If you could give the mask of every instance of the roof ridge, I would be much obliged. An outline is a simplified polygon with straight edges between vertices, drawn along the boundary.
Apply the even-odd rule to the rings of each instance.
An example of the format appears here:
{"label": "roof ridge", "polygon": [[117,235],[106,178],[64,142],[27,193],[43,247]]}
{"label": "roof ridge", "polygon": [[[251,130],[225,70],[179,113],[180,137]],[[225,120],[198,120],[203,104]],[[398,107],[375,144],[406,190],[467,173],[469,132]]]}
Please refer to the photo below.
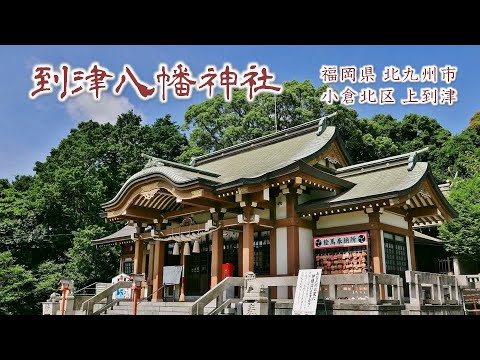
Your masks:
{"label": "roof ridge", "polygon": [[235,154],[236,153],[247,148],[249,149],[261,147],[282,141],[306,133],[316,131],[318,128],[318,118],[280,131],[275,132],[250,140],[230,146],[226,148],[193,158],[191,163],[195,166],[202,165],[222,157]]}
{"label": "roof ridge", "polygon": [[425,148],[418,150],[393,156],[356,164],[343,167],[336,169],[336,174],[341,175],[352,171],[359,170],[365,171],[365,168],[373,168],[377,166],[386,165],[385,167],[389,167],[398,166],[406,162],[407,164],[412,161],[412,156],[427,151],[429,147],[425,147]]}
{"label": "roof ridge", "polygon": [[200,169],[199,168],[183,164],[155,157],[143,153],[140,155],[144,158],[150,159],[145,167],[162,166],[169,166],[171,167],[189,171],[200,174],[213,177],[220,177],[221,175],[208,171]]}

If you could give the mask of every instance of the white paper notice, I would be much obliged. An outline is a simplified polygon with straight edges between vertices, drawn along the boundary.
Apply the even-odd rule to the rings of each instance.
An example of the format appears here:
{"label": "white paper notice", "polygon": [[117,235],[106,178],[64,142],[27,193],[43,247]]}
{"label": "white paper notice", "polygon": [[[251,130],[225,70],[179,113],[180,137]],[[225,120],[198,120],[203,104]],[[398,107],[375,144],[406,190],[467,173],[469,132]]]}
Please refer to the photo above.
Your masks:
{"label": "white paper notice", "polygon": [[322,269],[309,269],[307,270],[299,270],[293,306],[292,315],[315,315],[316,313],[317,304],[320,287]]}

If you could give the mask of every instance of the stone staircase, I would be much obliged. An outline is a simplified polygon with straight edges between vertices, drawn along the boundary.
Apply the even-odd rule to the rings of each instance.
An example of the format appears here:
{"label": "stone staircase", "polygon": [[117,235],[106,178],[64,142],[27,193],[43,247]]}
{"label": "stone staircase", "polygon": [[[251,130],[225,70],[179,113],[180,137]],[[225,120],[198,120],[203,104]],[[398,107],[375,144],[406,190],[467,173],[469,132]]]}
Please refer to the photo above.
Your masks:
{"label": "stone staircase", "polygon": [[[192,302],[139,302],[137,309],[137,315],[191,315],[191,310]],[[133,303],[130,301],[122,301],[115,305],[114,306],[112,311],[109,307],[105,312],[100,313],[102,315],[132,315],[133,311]],[[212,311],[215,307],[213,302],[205,307],[205,313]],[[231,309],[225,309],[225,312],[231,312]]]}

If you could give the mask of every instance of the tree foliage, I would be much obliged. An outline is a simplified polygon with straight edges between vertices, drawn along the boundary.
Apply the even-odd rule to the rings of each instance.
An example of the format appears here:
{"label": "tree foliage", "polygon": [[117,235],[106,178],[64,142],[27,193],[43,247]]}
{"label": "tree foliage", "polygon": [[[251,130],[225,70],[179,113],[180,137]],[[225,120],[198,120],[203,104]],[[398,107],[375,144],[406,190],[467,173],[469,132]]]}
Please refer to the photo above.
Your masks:
{"label": "tree foliage", "polygon": [[158,119],[151,125],[142,124],[141,118],[131,111],[118,116],[116,124],[100,124],[94,121],[82,122],[52,150],[45,161],[35,163],[35,176],[17,176],[11,183],[5,179],[0,179],[0,252],[7,252],[16,259],[16,264],[34,274],[35,283],[28,298],[30,308],[40,312],[37,303],[56,289],[59,277],[68,273],[76,280],[77,286],[88,282],[108,279],[116,274],[118,266],[118,249],[96,249],[91,246],[91,240],[115,231],[115,225],[105,224],[99,215],[102,203],[112,198],[128,178],[143,167],[145,160],[141,158],[142,153],[170,160],[176,159],[188,145],[186,137],[168,115]]}
{"label": "tree foliage", "polygon": [[67,256],[68,256],[67,271],[68,276],[75,281],[75,286],[79,288],[98,281],[104,281],[111,278],[117,274],[118,268],[120,250],[116,247],[110,246],[95,248],[92,244],[92,240],[108,235],[105,229],[95,225],[91,225],[82,230],[73,232],[74,236],[73,245],[68,251]]}
{"label": "tree foliage", "polygon": [[23,266],[16,263],[15,259],[10,252],[0,252],[0,315],[17,314],[22,314],[29,313],[32,304],[30,300],[33,287],[34,279],[31,272]]}
{"label": "tree foliage", "polygon": [[451,223],[444,223],[439,227],[440,237],[446,245],[446,249],[452,252],[462,258],[475,261],[480,261],[480,203],[478,199],[480,198],[480,177],[478,175],[469,179],[461,179],[456,182],[448,197],[450,203],[457,211],[459,216]]}

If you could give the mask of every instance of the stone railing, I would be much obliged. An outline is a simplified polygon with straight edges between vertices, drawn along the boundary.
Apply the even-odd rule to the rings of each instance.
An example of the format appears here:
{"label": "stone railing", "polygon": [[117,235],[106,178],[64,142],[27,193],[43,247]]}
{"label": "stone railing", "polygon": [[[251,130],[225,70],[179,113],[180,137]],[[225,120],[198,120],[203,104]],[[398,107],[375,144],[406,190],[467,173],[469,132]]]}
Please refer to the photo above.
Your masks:
{"label": "stone railing", "polygon": [[462,288],[475,288],[480,289],[480,274],[473,274],[471,275],[456,275],[457,281],[458,281],[458,285]]}
{"label": "stone railing", "polygon": [[460,305],[460,298],[459,285],[456,277],[453,275],[440,274],[415,271],[406,271],[405,274],[407,284],[408,282],[410,293],[410,305],[424,305],[428,304],[433,305]]}
{"label": "stone railing", "polygon": [[204,315],[204,308],[214,300],[216,300],[215,308],[211,313],[215,313],[218,308],[224,307],[227,303],[225,302],[230,302],[232,298],[228,298],[227,294],[227,290],[233,287],[241,287],[240,296],[241,299],[243,295],[244,278],[240,277],[227,277],[194,302],[191,307],[191,315]]}
{"label": "stone railing", "polygon": [[112,302],[113,293],[117,290],[123,288],[130,288],[134,282],[126,281],[121,281],[107,287],[102,291],[98,293],[83,303],[82,304],[80,311],[85,313],[87,315],[92,315],[94,312],[94,305],[99,303],[106,298],[106,303],[108,304]]}
{"label": "stone railing", "polygon": [[[379,305],[385,303],[395,304],[399,305],[403,304],[403,282],[400,275],[371,273],[365,273],[361,274],[349,274],[327,275],[322,275],[321,282],[322,290],[326,300],[334,301],[337,304],[356,304]],[[382,300],[381,295],[382,291],[381,289],[386,287],[391,289],[392,299],[388,300]]]}

